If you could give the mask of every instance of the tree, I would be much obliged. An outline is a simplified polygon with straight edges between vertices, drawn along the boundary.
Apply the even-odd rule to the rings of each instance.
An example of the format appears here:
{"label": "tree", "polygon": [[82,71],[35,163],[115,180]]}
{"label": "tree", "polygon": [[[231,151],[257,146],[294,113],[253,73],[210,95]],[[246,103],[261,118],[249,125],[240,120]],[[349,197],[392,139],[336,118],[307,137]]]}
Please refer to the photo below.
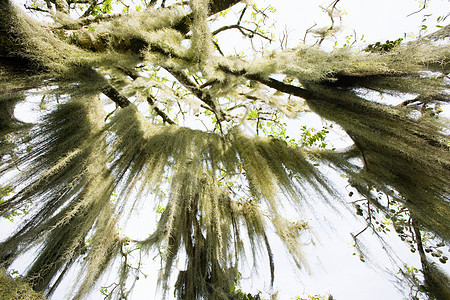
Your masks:
{"label": "tree", "polygon": [[[108,297],[126,298],[130,292],[130,280],[140,279],[140,261],[134,265],[129,262],[132,253],[158,250],[163,262],[160,274],[160,285],[166,291],[176,258],[185,253],[187,268],[178,273],[175,285],[176,296],[183,299],[247,299],[254,297],[233,289],[239,277],[239,261],[245,254],[244,241],[250,241],[253,257],[257,248],[266,249],[273,282],[274,264],[268,233],[271,227],[281,239],[300,268],[305,262],[297,239],[308,226],[303,222],[291,222],[282,215],[281,203],[286,202],[298,209],[315,205],[307,200],[312,194],[331,204],[340,198],[333,184],[321,171],[321,166],[326,165],[339,171],[366,201],[371,225],[370,205],[388,214],[390,207],[375,196],[378,191],[407,208],[416,228],[434,233],[446,243],[450,236],[448,224],[450,163],[447,123],[439,118],[439,103],[449,102],[447,88],[449,46],[422,39],[405,44],[398,41],[375,44],[363,52],[346,47],[324,52],[320,47],[327,35],[334,32],[338,0],[326,8],[333,25],[317,33],[319,37],[315,46],[303,44],[291,49],[256,52],[254,56],[230,55],[221,50],[219,35],[226,30],[237,30],[248,39],[272,39],[264,26],[270,10],[233,0],[175,2],[168,7],[164,1],[145,1],[133,8],[124,4],[122,13],[115,13],[113,1],[32,1],[27,9],[46,13],[54,23],[33,19],[7,0],[2,0],[0,11],[0,93],[1,174],[11,178],[2,189],[1,216],[10,216],[30,211],[18,230],[0,245],[0,260],[5,268],[33,246],[39,245],[39,250],[25,276],[34,290],[51,295],[72,265],[81,264],[80,280],[72,297],[82,299],[115,260],[120,260],[119,281],[103,293]],[[283,131],[283,118],[295,118],[305,107],[344,130],[353,142],[353,147],[338,150],[312,146],[323,139],[326,131],[313,135],[305,128],[302,143],[289,139]],[[153,195],[160,216],[156,230],[143,240],[122,236],[119,226],[148,195]],[[30,93],[42,96],[43,118],[33,126],[16,120],[14,106]],[[377,103],[358,93],[358,88],[390,94],[415,94],[396,107]],[[444,299],[449,295],[445,274],[430,271],[428,291],[432,297]],[[236,24],[211,29],[215,20],[230,9],[238,9],[240,14]],[[206,131],[180,126],[190,113],[204,115]],[[253,136],[243,132],[241,124],[255,127]],[[117,108],[106,114],[112,101]]]}

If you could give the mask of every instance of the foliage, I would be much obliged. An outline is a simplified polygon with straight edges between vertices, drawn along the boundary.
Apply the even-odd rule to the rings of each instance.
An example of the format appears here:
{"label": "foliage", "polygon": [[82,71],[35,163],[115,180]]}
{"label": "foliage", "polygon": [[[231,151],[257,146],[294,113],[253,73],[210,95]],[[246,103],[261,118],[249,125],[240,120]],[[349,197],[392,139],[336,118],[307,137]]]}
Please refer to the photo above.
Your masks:
{"label": "foliage", "polygon": [[374,44],[369,44],[365,50],[365,51],[370,52],[386,52],[390,51],[401,43],[403,39],[401,38],[400,38],[393,41],[388,40],[384,43],[377,42]]}
{"label": "foliage", "polygon": [[[344,205],[342,196],[323,170],[331,167],[344,177],[362,199],[354,202],[356,212],[378,236],[389,232],[390,223],[411,248],[421,253],[425,289],[432,295],[444,299],[446,277],[422,255],[422,232],[430,232],[433,241],[423,249],[446,261],[437,248],[448,243],[450,232],[448,227],[450,162],[447,123],[439,115],[440,104],[449,102],[447,77],[450,47],[422,39],[405,45],[399,40],[371,45],[364,51],[356,51],[348,46],[325,51],[319,46],[326,35],[336,29],[331,25],[315,46],[302,44],[288,50],[283,43],[280,50],[255,49],[255,41],[273,42],[269,14],[276,10],[270,6],[264,9],[241,1],[177,1],[169,6],[163,1],[142,2],[134,7],[120,1],[94,1],[75,3],[68,1],[32,1],[29,8],[52,18],[53,24],[34,19],[7,0],[3,0],[0,9],[0,54],[6,60],[0,59],[1,119],[0,172],[2,179],[0,215],[9,218],[21,211],[30,213],[18,226],[17,231],[0,244],[0,263],[7,268],[21,256],[37,246],[38,250],[24,277],[34,289],[51,296],[69,270],[81,266],[71,297],[84,299],[108,269],[118,266],[116,282],[100,289],[106,298],[127,298],[142,273],[141,254],[156,253],[161,261],[159,283],[165,294],[174,282],[176,298],[184,299],[259,299],[259,295],[246,294],[239,289],[240,268],[249,256],[255,264],[261,249],[269,262],[272,285],[275,267],[268,232],[274,231],[290,254],[293,262],[299,268],[308,266],[299,241],[311,229],[300,217],[315,213],[318,200],[332,207]],[[151,201],[158,217],[156,229],[144,237],[124,236],[121,228],[143,203]],[[251,55],[237,55],[221,51],[220,32],[235,30],[247,39],[255,52]],[[29,101],[33,93],[43,98],[39,106],[40,119],[33,125],[22,124],[14,116],[14,107],[20,101]],[[294,137],[289,136],[287,122],[314,113],[324,120],[323,129],[302,124]],[[405,95],[409,98],[397,107],[376,102],[366,95],[373,90],[383,95]],[[354,142],[350,148],[336,149],[327,139],[332,128],[341,130]],[[216,19],[232,17],[226,10],[235,12],[235,23],[214,29]],[[333,22],[338,13],[335,0],[326,10]],[[285,217],[287,211],[296,211],[300,218]],[[378,193],[386,194],[387,204],[383,203]],[[201,122],[202,130],[188,127]]]}

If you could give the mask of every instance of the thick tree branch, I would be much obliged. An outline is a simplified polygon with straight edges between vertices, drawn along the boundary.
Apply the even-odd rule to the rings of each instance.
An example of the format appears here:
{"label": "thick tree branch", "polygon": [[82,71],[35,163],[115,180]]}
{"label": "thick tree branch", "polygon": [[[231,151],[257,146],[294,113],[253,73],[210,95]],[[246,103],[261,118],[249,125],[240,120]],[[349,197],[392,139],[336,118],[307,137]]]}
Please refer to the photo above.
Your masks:
{"label": "thick tree branch", "polygon": [[211,1],[209,7],[210,11],[210,15],[212,15],[227,9],[231,7],[240,2],[242,1],[240,0],[213,0],[215,1]]}
{"label": "thick tree branch", "polygon": [[314,98],[311,92],[303,88],[287,84],[277,80],[269,77],[265,78],[260,75],[256,74],[249,74],[245,69],[234,71],[224,66],[220,66],[220,70],[226,73],[231,74],[235,76],[243,76],[247,79],[257,81],[269,87],[285,93],[300,97],[304,99],[310,99]]}
{"label": "thick tree branch", "polygon": [[303,88],[287,84],[284,83],[275,79],[268,77],[269,78],[264,78],[256,74],[248,74],[244,76],[250,80],[254,80],[259,82],[267,86],[282,92],[303,98],[304,99],[310,99],[315,98],[311,92]]}
{"label": "thick tree branch", "polygon": [[122,108],[124,108],[131,104],[131,102],[116,89],[112,86],[108,84],[102,91],[102,93],[106,95],[108,97],[118,105]]}

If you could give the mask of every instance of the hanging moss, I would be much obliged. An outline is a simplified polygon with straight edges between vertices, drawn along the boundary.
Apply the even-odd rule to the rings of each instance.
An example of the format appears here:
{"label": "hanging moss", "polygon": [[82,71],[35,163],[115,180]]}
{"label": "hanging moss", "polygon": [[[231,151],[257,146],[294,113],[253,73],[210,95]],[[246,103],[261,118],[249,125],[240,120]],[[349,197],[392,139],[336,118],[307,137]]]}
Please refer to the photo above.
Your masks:
{"label": "hanging moss", "polygon": [[343,76],[354,76],[360,79],[366,76],[373,76],[377,75],[386,76],[412,74],[425,68],[436,66],[441,70],[445,70],[448,60],[450,48],[448,45],[444,46],[436,46],[429,42],[424,41],[420,42],[412,43],[399,47],[389,52],[380,54],[370,54],[362,52],[356,52],[349,48],[338,48],[330,52],[323,51],[316,47],[306,46],[300,46],[296,48],[280,52],[274,52],[252,62],[248,69],[250,73],[269,75],[275,73],[285,74],[299,79],[301,82],[306,81],[320,82],[337,80]]}
{"label": "hanging moss", "polygon": [[[16,134],[17,141],[23,146],[24,142],[19,138],[28,128],[14,118],[13,109],[24,91],[49,84],[47,95],[64,96],[64,100],[30,131],[30,151],[0,165],[0,175],[18,168],[22,170],[8,183],[16,192],[0,205],[0,215],[5,216],[31,205],[31,213],[12,236],[0,244],[0,263],[6,268],[35,245],[38,250],[24,277],[34,289],[51,295],[72,266],[81,262],[81,269],[70,297],[83,300],[108,268],[120,257],[119,284],[123,288],[131,273],[122,248],[128,242],[138,244],[143,252],[161,248],[162,265],[159,278],[160,285],[166,292],[179,257],[186,257],[176,278],[175,291],[178,299],[231,299],[239,270],[248,255],[244,242],[250,241],[250,256],[255,264],[259,252],[255,249],[265,248],[273,281],[274,267],[270,242],[265,232],[273,229],[287,248],[298,267],[307,267],[308,263],[302,252],[300,236],[308,228],[305,224],[283,218],[283,209],[296,209],[300,214],[315,207],[316,201],[323,201],[332,206],[339,202],[339,195],[311,161],[317,159],[327,162],[349,177],[349,181],[363,195],[371,199],[371,188],[376,188],[403,202],[421,225],[448,240],[450,236],[447,221],[450,214],[448,181],[450,168],[448,138],[443,132],[447,125],[426,114],[417,119],[410,118],[412,108],[396,107],[374,103],[359,96],[355,89],[366,88],[385,93],[415,93],[427,101],[447,101],[445,79],[424,76],[423,70],[446,72],[448,68],[449,47],[424,42],[401,45],[383,53],[356,53],[348,49],[336,49],[331,52],[304,46],[265,55],[251,62],[229,57],[214,58],[211,34],[208,27],[209,8],[216,8],[218,2],[198,0],[189,2],[192,13],[188,18],[183,8],[175,7],[112,17],[86,28],[80,22],[55,14],[57,24],[46,27],[22,13],[9,2],[0,8],[0,53],[20,61],[24,71],[17,72],[10,65],[0,64],[0,94],[0,157],[7,157],[14,147],[5,143],[8,134]],[[207,83],[181,82],[225,122],[232,117],[218,108],[224,96],[245,101],[252,99],[252,106],[269,107],[294,118],[302,105],[279,95],[281,90],[302,97],[311,109],[322,117],[338,123],[354,141],[356,147],[350,152],[309,152],[289,147],[282,141],[245,135],[236,127],[221,135],[177,126],[155,125],[121,94],[150,96],[150,86],[156,90],[169,89],[159,77],[138,80],[141,62],[150,67],[161,66],[181,76],[201,72]],[[165,208],[153,233],[143,240],[122,238],[116,224],[124,222],[143,201],[154,201]],[[126,101],[105,124],[103,105],[98,96],[102,91],[118,103],[114,95],[123,97]],[[273,80],[270,75],[281,73],[298,81],[300,87]],[[188,36],[178,26],[181,20],[193,20],[183,25],[192,30],[191,43],[186,47],[181,44]],[[170,95],[181,102],[185,96],[173,87]],[[280,89],[277,94],[261,92],[264,85]],[[243,186],[233,191],[228,187],[237,180]],[[361,158],[365,164],[352,163],[355,158]],[[159,189],[167,189],[167,195],[162,197]],[[105,86],[114,91],[113,95],[105,91]]]}
{"label": "hanging moss", "polygon": [[[114,229],[119,217],[126,215],[123,209],[131,201],[133,208],[140,194],[156,190],[166,182],[164,174],[170,171],[170,191],[166,207],[157,229],[148,240],[142,241],[143,248],[164,247],[163,259],[165,266],[161,271],[161,285],[167,284],[176,258],[182,247],[187,254],[186,269],[179,274],[177,286],[179,297],[214,295],[218,298],[227,299],[230,285],[234,284],[238,259],[235,255],[245,256],[239,232],[242,220],[245,224],[252,244],[269,246],[264,229],[268,219],[272,222],[300,266],[304,261],[298,249],[297,236],[292,234],[291,225],[278,214],[278,181],[266,182],[271,178],[282,178],[285,190],[294,191],[287,180],[285,168],[278,166],[272,155],[285,151],[281,145],[265,139],[252,139],[235,130],[225,140],[217,135],[175,126],[157,126],[144,119],[134,106],[122,109],[104,129],[110,132],[107,150],[96,109],[96,101],[81,99],[63,104],[44,119],[46,125],[36,132],[34,152],[21,159],[22,164],[32,160],[35,166],[20,181],[29,185],[2,205],[3,213],[19,208],[30,199],[48,199],[35,202],[41,208],[13,237],[2,244],[2,261],[8,265],[20,253],[36,242],[44,243],[27,275],[36,290],[45,290],[55,278],[57,285],[64,273],[77,257],[87,251],[82,273],[84,278],[75,298],[82,298],[116,256],[121,243]],[[243,169],[257,201],[265,203],[273,217],[264,220],[260,207],[236,202],[215,178],[220,169],[234,170]],[[313,169],[304,158],[296,158],[295,151],[285,155],[282,161],[286,167],[309,172],[304,181],[319,183]],[[119,199],[112,207],[109,199],[113,190],[119,191]],[[83,242],[93,228],[92,242],[88,248]],[[137,195],[129,196],[135,188],[139,191]],[[297,166],[300,161],[305,167]],[[47,293],[54,291],[55,285]]]}
{"label": "hanging moss", "polygon": [[211,33],[208,27],[206,20],[209,14],[209,0],[194,0],[190,2],[190,6],[192,11],[194,24],[192,26],[193,30],[191,50],[193,55],[195,56],[196,60],[200,61],[207,58],[212,52],[212,38]]}
{"label": "hanging moss", "polygon": [[41,293],[35,292],[32,288],[27,282],[27,281],[21,278],[14,279],[6,273],[4,269],[0,269],[0,299],[15,299],[44,300],[45,298]]}
{"label": "hanging moss", "polygon": [[[183,244],[188,257],[186,268],[179,276],[177,285],[180,298],[190,295],[205,296],[213,284],[219,286],[223,293],[233,281],[232,271],[236,266],[237,259],[234,254],[243,255],[238,223],[241,218],[245,223],[249,237],[254,245],[260,245],[265,239],[265,223],[270,220],[293,255],[299,266],[305,263],[299,249],[298,236],[294,234],[290,223],[279,215],[279,185],[283,185],[291,197],[297,190],[288,179],[285,168],[302,172],[303,183],[311,184],[316,188],[325,183],[320,176],[301,153],[266,139],[255,139],[245,136],[237,130],[233,131],[223,140],[216,135],[174,126],[167,127],[152,125],[142,118],[135,107],[131,106],[120,111],[111,123],[111,129],[117,136],[112,143],[114,151],[118,151],[112,168],[120,170],[126,165],[129,171],[122,179],[126,186],[141,184],[140,191],[150,190],[161,185],[165,166],[170,165],[170,192],[166,208],[158,224],[158,228],[149,239],[142,243],[145,248],[163,246],[164,250],[163,257],[165,265],[161,274],[161,285],[166,285],[172,272],[172,266]],[[214,175],[221,167],[229,171],[224,180],[240,168],[244,170],[254,197],[268,207],[271,217],[265,221],[258,206],[237,203],[221,188]],[[304,200],[296,195],[294,203],[301,206]],[[281,155],[282,160],[275,161],[275,154]],[[135,147],[131,148],[126,146],[132,141]],[[276,178],[284,179],[281,184]],[[216,297],[226,298],[225,294]],[[203,250],[194,251],[195,247]],[[222,277],[221,282],[214,282]],[[211,263],[202,266],[206,261]]]}
{"label": "hanging moss", "polygon": [[[414,120],[403,114],[400,108],[395,108],[375,103],[359,98],[350,91],[337,92],[319,86],[316,93],[320,96],[315,100],[308,100],[309,106],[323,116],[340,124],[349,134],[361,152],[364,162],[364,170],[360,170],[361,174],[356,176],[352,175],[350,180],[357,185],[371,185],[388,192],[393,188],[402,195],[400,200],[407,205],[415,219],[427,228],[447,239],[450,233],[447,224],[450,208],[448,202],[450,191],[447,183],[450,176],[450,162],[449,149],[447,143],[448,137],[441,132],[442,125],[435,118],[427,117],[418,120]],[[331,163],[339,163],[332,158]],[[352,167],[344,167],[349,171]]]}
{"label": "hanging moss", "polygon": [[[63,104],[44,119],[44,125],[34,134],[32,151],[26,156],[20,159],[20,163],[32,164],[28,172],[24,173],[14,182],[19,191],[12,198],[2,204],[2,213],[6,214],[12,209],[16,209],[32,203],[40,209],[9,239],[1,244],[1,261],[8,266],[18,254],[36,244],[43,243],[38,256],[26,274],[35,290],[42,291],[49,287],[51,281],[60,270],[68,268],[85,249],[84,241],[99,215],[109,212],[105,209],[113,188],[110,175],[106,168],[107,159],[101,133],[103,118],[100,103],[91,99],[79,99]],[[107,237],[104,227],[111,231],[115,228],[104,221],[95,227]],[[109,248],[114,239],[102,242],[102,247]],[[111,211],[106,219],[111,219]]]}
{"label": "hanging moss", "polygon": [[[99,116],[91,114],[95,102],[79,100],[62,105],[45,120],[50,127],[40,131],[42,144],[29,158],[23,158],[24,162],[35,157],[40,166],[26,176],[33,183],[15,196],[2,207],[5,213],[10,209],[19,207],[28,198],[59,192],[35,216],[13,237],[3,244],[3,261],[11,261],[17,253],[24,251],[32,239],[40,234],[43,247],[28,274],[36,289],[44,290],[61,269],[67,269],[77,256],[88,249],[82,274],[87,274],[75,297],[82,298],[119,253],[121,242],[115,230],[116,220],[126,215],[124,208],[131,201],[133,207],[144,197],[139,197],[169,183],[169,198],[159,200],[167,203],[156,230],[148,239],[139,242],[144,251],[162,247],[164,265],[160,275],[161,286],[166,286],[170,279],[175,261],[183,250],[187,256],[185,269],[179,273],[176,286],[179,298],[211,296],[227,299],[230,285],[234,284],[239,257],[245,257],[245,249],[242,245],[241,225],[245,227],[252,245],[264,245],[271,259],[270,246],[265,235],[267,221],[271,223],[299,267],[307,265],[299,243],[300,235],[305,228],[281,217],[281,195],[285,194],[299,211],[311,206],[306,186],[321,192],[323,201],[335,193],[333,189],[302,152],[288,147],[280,141],[248,137],[235,128],[224,139],[218,135],[175,126],[153,125],[132,105],[119,111],[107,126],[98,124]],[[368,102],[353,96],[355,102],[349,102],[351,98],[348,94],[340,104],[340,97],[321,88],[320,93],[327,96],[316,102],[308,100],[310,106],[326,117],[326,111],[332,111],[335,119],[343,109],[346,121],[338,120],[357,142],[370,146],[362,147],[367,169],[358,171],[340,166],[347,172],[352,171],[352,180],[359,180],[387,188],[386,181],[404,194],[421,195],[429,193],[425,203],[419,198],[410,197],[412,212],[414,206],[445,209],[441,213],[429,215],[427,219],[417,218],[425,225],[445,234],[443,219],[448,209],[439,197],[446,177],[445,155],[437,156],[435,146],[417,136],[417,128],[394,127],[401,118],[402,124],[414,122],[400,113],[386,112],[384,106]],[[223,169],[228,171],[221,180],[233,180],[233,174],[244,172],[254,199],[243,202],[234,199],[218,180],[216,175]],[[423,180],[428,180],[427,186],[422,188],[417,183],[408,183],[415,178],[401,179],[399,172],[407,167],[399,158],[408,159],[416,152],[418,164],[432,168],[419,170]],[[434,150],[433,157],[419,153],[412,145],[399,143],[405,139]],[[92,246],[85,248],[84,240],[93,227]],[[115,189],[120,199],[112,205],[108,199]],[[391,130],[389,134],[392,141],[384,139],[385,133],[376,134],[387,128]],[[339,165],[337,157],[328,156],[330,162]],[[439,171],[441,175],[441,186],[435,180]],[[384,162],[376,155],[377,151],[383,152]],[[377,119],[382,113],[385,117],[382,123]],[[425,211],[416,211],[421,216],[427,216]],[[107,143],[101,142],[108,131]],[[252,248],[252,259],[257,255]],[[393,153],[390,160],[386,153]],[[294,181],[289,174],[296,174]],[[434,193],[435,198],[430,197],[430,191]],[[402,152],[400,146],[408,147]],[[402,176],[407,176],[409,169]]]}

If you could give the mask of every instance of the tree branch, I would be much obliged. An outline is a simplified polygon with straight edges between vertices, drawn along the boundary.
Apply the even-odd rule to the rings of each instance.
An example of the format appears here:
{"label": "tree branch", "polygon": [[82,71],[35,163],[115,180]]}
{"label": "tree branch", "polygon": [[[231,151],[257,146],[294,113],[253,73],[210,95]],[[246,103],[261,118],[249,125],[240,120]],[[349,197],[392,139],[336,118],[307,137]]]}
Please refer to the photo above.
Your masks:
{"label": "tree branch", "polygon": [[155,101],[156,103],[156,100],[153,95],[150,95],[147,97],[147,101],[158,115],[163,119],[163,121],[169,124],[173,125],[177,124],[172,120],[170,119],[168,115],[157,107]]}
{"label": "tree branch", "polygon": [[269,77],[265,78],[260,75],[256,74],[248,74],[245,69],[234,71],[225,66],[219,66],[220,70],[226,73],[231,74],[235,76],[243,76],[247,79],[257,81],[267,86],[282,92],[303,98],[304,99],[311,99],[315,98],[311,92],[303,88],[287,84],[277,80]]}
{"label": "tree branch", "polygon": [[76,20],[74,20],[74,23],[69,25],[64,25],[59,28],[64,29],[76,30],[94,23],[99,23],[104,21],[108,21],[119,18],[123,16],[122,14],[99,15],[95,16],[90,15],[90,13],[87,13],[89,9],[88,9],[82,17]]}
{"label": "tree branch", "polygon": [[210,2],[209,7],[210,11],[210,15],[213,15],[217,13],[227,9],[231,7],[240,2],[242,1],[240,0],[215,0]]}
{"label": "tree branch", "polygon": [[207,105],[213,112],[217,114],[219,122],[220,121],[224,120],[225,113],[218,107],[212,99],[211,95],[198,87],[198,85],[189,78],[184,72],[175,70],[167,67],[165,69],[170,73],[185,87],[190,91],[199,99]]}
{"label": "tree branch", "polygon": [[423,37],[422,39],[426,39],[435,41],[446,38],[450,36],[450,24],[434,32]]}
{"label": "tree branch", "polygon": [[116,89],[111,85],[109,83],[102,91],[103,95],[104,94],[117,104],[122,108],[124,108],[131,104],[131,102]]}
{"label": "tree branch", "polygon": [[418,13],[427,8],[427,0],[425,0],[423,5],[422,8],[421,8],[418,10],[414,12],[407,15],[407,17],[409,17],[413,15]]}
{"label": "tree branch", "polygon": [[[211,16],[229,8],[242,1],[240,0],[215,0],[211,2],[210,1],[208,16]],[[178,23],[173,26],[173,28],[179,31],[184,34],[186,34],[190,31],[190,27],[192,23],[193,19],[193,17],[192,13],[191,13],[182,18]]]}
{"label": "tree branch", "polygon": [[[223,31],[231,29],[238,29],[242,34],[243,35],[251,38],[255,35],[259,36],[269,41],[273,41],[270,38],[256,31],[256,29],[254,30],[249,29],[238,24],[233,24],[235,25],[227,25],[220,28],[212,32],[212,34],[213,36]],[[246,31],[250,33],[243,32]]]}
{"label": "tree branch", "polygon": [[34,7],[28,6],[25,4],[24,3],[24,8],[28,10],[30,10],[46,13],[50,13],[50,11],[48,10],[43,9],[39,7]]}

